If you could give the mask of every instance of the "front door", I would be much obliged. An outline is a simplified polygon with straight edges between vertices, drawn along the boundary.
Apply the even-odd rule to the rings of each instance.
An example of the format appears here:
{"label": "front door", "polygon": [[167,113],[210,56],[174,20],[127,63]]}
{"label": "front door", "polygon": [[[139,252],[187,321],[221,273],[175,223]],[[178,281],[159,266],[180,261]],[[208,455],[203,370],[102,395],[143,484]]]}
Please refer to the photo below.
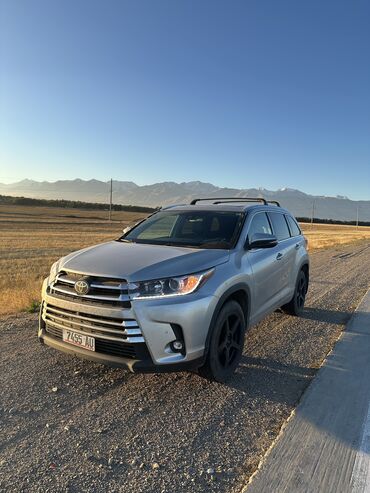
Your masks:
{"label": "front door", "polygon": [[[248,262],[251,267],[253,279],[253,285],[251,299],[251,322],[254,323],[262,318],[267,313],[271,311],[277,304],[284,286],[283,266],[284,260],[283,245],[279,244],[272,248],[260,248],[251,250],[247,250],[245,254],[248,258]],[[274,234],[269,220],[265,212],[257,212],[251,219],[247,234],[249,239],[256,233]]]}

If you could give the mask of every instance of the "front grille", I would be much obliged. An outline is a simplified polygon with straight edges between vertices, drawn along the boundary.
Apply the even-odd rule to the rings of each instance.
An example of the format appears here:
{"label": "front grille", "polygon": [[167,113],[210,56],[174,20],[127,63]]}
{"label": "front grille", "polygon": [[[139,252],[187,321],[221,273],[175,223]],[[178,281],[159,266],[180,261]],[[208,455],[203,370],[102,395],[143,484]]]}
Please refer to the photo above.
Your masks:
{"label": "front grille", "polygon": [[[131,306],[128,293],[128,283],[124,280],[120,280],[102,277],[87,276],[67,271],[60,271],[55,280],[50,287],[50,294],[62,298],[86,304],[104,304],[115,305],[127,308]],[[76,292],[74,288],[76,282],[82,278],[88,282],[90,287],[89,292],[85,295],[81,295]]]}
{"label": "front grille", "polygon": [[43,308],[43,319],[47,326],[61,330],[68,329],[88,335],[96,338],[96,340],[101,339],[113,343],[117,342],[134,343],[132,344],[145,342],[140,328],[136,320],[98,316],[80,311],[74,311],[55,306],[49,303],[44,303]]}
{"label": "front grille", "polygon": [[[145,343],[135,343],[137,344],[122,343],[96,339],[95,344],[95,352],[126,358],[142,360],[149,359],[150,357],[148,350]],[[46,327],[46,332],[55,338],[62,340],[63,336],[62,329],[56,328],[52,326],[47,324]]]}

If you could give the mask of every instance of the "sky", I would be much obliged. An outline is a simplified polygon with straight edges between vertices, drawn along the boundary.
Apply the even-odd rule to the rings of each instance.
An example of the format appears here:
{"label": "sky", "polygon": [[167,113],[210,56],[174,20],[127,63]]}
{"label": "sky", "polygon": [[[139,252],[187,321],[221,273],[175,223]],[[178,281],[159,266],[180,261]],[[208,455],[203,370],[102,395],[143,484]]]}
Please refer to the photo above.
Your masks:
{"label": "sky", "polygon": [[206,181],[217,185],[242,188],[261,187],[273,190],[288,187],[319,195],[345,195],[355,199],[370,199],[370,3],[366,0],[278,0],[113,0],[96,2],[92,0],[0,0],[0,182],[8,183],[27,178],[42,180],[74,179],[129,180],[141,185],[164,181]]}

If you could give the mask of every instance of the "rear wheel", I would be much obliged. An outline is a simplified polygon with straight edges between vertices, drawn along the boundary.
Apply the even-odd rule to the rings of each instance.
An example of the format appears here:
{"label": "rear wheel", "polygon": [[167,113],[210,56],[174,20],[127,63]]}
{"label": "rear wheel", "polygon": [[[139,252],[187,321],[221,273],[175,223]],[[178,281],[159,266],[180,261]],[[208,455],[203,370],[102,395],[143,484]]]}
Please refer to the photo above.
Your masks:
{"label": "rear wheel", "polygon": [[209,379],[222,382],[232,375],[239,363],[243,350],[245,330],[245,320],[243,311],[237,301],[231,300],[224,305],[217,317],[212,330],[208,353],[206,359],[205,364],[198,370],[201,375]]}
{"label": "rear wheel", "polygon": [[303,312],[307,290],[307,278],[305,273],[302,269],[299,274],[297,279],[296,284],[294,295],[291,301],[287,304],[282,307],[283,311],[292,315],[299,316]]}

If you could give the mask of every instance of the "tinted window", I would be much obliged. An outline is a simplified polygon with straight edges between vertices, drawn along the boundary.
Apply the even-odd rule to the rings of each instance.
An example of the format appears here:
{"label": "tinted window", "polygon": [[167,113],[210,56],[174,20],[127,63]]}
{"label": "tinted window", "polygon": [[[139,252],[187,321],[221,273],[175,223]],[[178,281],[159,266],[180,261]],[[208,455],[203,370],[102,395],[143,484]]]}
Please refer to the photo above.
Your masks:
{"label": "tinted window", "polygon": [[137,238],[144,240],[155,238],[159,238],[168,239],[170,236],[176,221],[177,216],[173,215],[165,215],[167,216],[158,217],[157,220],[153,221],[149,224],[147,228],[142,228],[138,227],[142,230],[138,231]]}
{"label": "tinted window", "polygon": [[301,231],[298,225],[294,219],[290,216],[286,215],[288,216],[285,216],[288,222],[290,228],[291,234],[291,236],[297,236],[301,234]]}
{"label": "tinted window", "polygon": [[187,246],[191,247],[212,248],[228,249],[233,246],[238,236],[242,222],[243,215],[239,212],[205,211],[201,211],[167,212],[163,211],[155,214],[131,230],[123,239],[140,243],[144,243]]}
{"label": "tinted window", "polygon": [[266,213],[258,213],[253,217],[249,230],[248,236],[250,240],[252,239],[253,235],[257,233],[272,234],[270,224],[266,215]]}
{"label": "tinted window", "polygon": [[269,216],[271,221],[274,233],[278,240],[279,241],[289,238],[290,238],[290,234],[287,223],[283,214],[279,213],[271,212],[269,212]]}

